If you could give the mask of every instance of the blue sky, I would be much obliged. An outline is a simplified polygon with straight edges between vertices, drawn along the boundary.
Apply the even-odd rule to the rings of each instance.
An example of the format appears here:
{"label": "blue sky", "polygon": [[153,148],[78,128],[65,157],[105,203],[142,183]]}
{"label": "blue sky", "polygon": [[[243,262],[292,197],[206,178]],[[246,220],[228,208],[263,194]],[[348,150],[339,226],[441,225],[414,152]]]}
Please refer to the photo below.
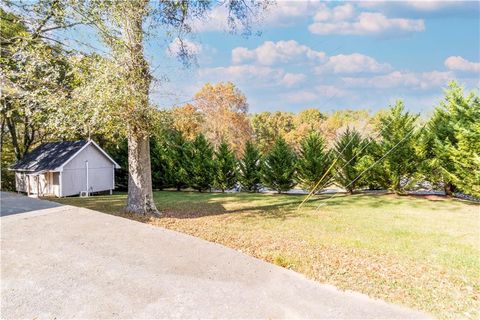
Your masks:
{"label": "blue sky", "polygon": [[[176,56],[178,46],[175,39],[167,39],[161,36],[151,37],[146,44],[146,53],[158,80],[151,90],[151,101],[161,107],[171,107],[192,99],[205,82],[233,81],[247,97],[251,112],[282,110],[296,112],[313,107],[326,111],[348,108],[355,109],[364,108],[374,111],[394,103],[396,99],[403,99],[409,110],[428,114],[442,97],[443,89],[450,80],[456,79],[468,89],[478,89],[480,82],[480,1],[398,1],[352,2],[288,1],[277,0],[277,4],[264,13],[253,27],[262,34],[248,37],[226,33],[226,8],[217,6],[205,20],[192,22],[195,32],[186,38],[190,51],[196,55],[197,63],[188,68],[183,67]],[[76,34],[86,42],[92,42],[91,34]]]}
{"label": "blue sky", "polygon": [[244,37],[225,33],[225,11],[220,7],[215,9],[207,20],[194,23],[196,33],[189,37],[191,51],[196,53],[198,64],[184,69],[175,56],[176,49],[175,40],[170,43],[150,43],[146,49],[154,67],[159,66],[155,73],[158,78],[168,78],[168,82],[161,82],[153,88],[151,100],[160,106],[172,106],[192,98],[205,82],[233,81],[247,97],[251,112],[282,110],[296,112],[309,107],[317,107],[325,111],[347,108],[366,108],[373,111],[389,105],[399,98],[404,100],[408,109],[428,114],[442,96],[442,90],[450,80],[456,79],[468,88],[478,88],[480,71],[479,54],[479,2],[348,2],[278,1],[255,26],[263,33],[259,36]]}

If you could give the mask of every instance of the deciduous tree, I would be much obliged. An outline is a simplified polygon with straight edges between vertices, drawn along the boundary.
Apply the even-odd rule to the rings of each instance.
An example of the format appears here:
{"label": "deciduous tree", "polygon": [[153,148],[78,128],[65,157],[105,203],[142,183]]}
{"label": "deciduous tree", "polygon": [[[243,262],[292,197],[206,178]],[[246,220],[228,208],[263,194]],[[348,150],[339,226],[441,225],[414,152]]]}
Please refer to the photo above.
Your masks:
{"label": "deciduous tree", "polygon": [[172,109],[173,125],[174,129],[181,133],[184,138],[190,141],[194,139],[201,131],[204,119],[201,113],[197,111],[195,107],[191,104],[186,104],[181,107],[176,107]]}
{"label": "deciduous tree", "polygon": [[196,101],[195,105],[198,110],[203,116],[202,131],[208,141],[210,141],[215,148],[219,147],[223,140],[227,142],[232,150],[237,154],[240,154],[244,147],[244,143],[251,138],[251,130],[249,121],[247,116],[248,106],[245,95],[231,82],[223,82],[213,85],[209,83],[205,84],[199,92],[195,96]]}
{"label": "deciduous tree", "polygon": [[294,118],[294,113],[276,111],[278,112],[263,112],[254,114],[251,120],[255,142],[260,151],[265,154],[272,148],[276,140],[280,138],[285,140],[287,135],[295,129]]}
{"label": "deciduous tree", "polygon": [[[149,91],[152,79],[148,62],[145,57],[144,48],[146,37],[156,32],[147,33],[147,30],[166,31],[164,35],[178,38],[180,44],[178,52],[181,59],[186,62],[190,61],[191,54],[182,39],[192,31],[192,24],[207,16],[217,5],[216,1],[161,1],[140,0],[120,1],[90,1],[74,0],[66,2],[55,0],[45,0],[31,3],[16,4],[15,8],[22,10],[24,16],[36,21],[35,30],[51,31],[76,25],[80,23],[93,27],[108,48],[116,65],[111,70],[112,76],[122,84],[121,96],[125,97],[117,105],[117,109],[121,114],[127,133],[129,152],[129,184],[126,211],[144,215],[159,215],[153,200],[151,177],[150,156],[150,148],[149,144],[151,107],[149,103]],[[225,7],[228,14],[227,20],[230,30],[240,30],[246,34],[251,31],[250,26],[252,21],[266,6],[267,2],[230,0],[218,4]]]}

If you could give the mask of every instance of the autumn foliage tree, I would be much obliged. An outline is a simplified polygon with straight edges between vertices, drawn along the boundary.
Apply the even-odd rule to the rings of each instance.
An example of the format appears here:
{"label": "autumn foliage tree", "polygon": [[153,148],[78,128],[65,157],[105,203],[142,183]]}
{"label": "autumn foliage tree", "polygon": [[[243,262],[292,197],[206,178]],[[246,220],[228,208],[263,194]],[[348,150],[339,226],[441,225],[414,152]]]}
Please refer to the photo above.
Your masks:
{"label": "autumn foliage tree", "polygon": [[201,113],[197,111],[195,107],[191,104],[184,104],[186,105],[179,107],[172,108],[173,127],[176,131],[180,132],[184,138],[190,141],[194,139],[201,131],[204,119]]}
{"label": "autumn foliage tree", "polygon": [[245,95],[231,82],[222,82],[215,84],[206,83],[195,96],[195,106],[203,117],[202,126],[201,130],[207,139],[215,148],[219,147],[223,140],[228,143],[231,149],[238,155],[243,151],[245,141],[249,140],[251,136],[251,131],[248,116],[248,104]]}
{"label": "autumn foliage tree", "polygon": [[295,127],[294,119],[295,117],[293,113],[287,112],[261,112],[253,115],[251,121],[256,144],[259,149],[262,153],[268,153],[276,141],[280,138],[286,140],[287,136]]}

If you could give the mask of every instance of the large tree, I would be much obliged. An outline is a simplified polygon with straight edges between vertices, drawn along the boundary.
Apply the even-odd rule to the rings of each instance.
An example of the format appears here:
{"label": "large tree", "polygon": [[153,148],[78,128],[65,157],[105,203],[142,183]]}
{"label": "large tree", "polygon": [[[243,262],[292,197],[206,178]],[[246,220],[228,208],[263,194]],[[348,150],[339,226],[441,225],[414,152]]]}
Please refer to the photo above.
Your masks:
{"label": "large tree", "polygon": [[251,130],[249,120],[247,116],[248,110],[248,105],[245,95],[231,82],[212,84],[206,83],[195,96],[195,105],[200,113],[203,115],[202,132],[212,145],[217,149],[223,141],[227,142],[231,149],[239,156],[244,147],[244,143],[251,138]]}
{"label": "large tree", "polygon": [[[126,211],[145,215],[158,214],[153,200],[151,176],[149,141],[150,135],[149,122],[152,110],[149,104],[149,92],[152,80],[149,64],[145,56],[144,47],[146,36],[164,31],[165,36],[178,38],[180,58],[186,62],[192,57],[184,40],[186,35],[192,32],[192,24],[207,16],[209,12],[219,5],[224,7],[228,17],[227,21],[231,31],[240,30],[248,35],[253,17],[265,7],[266,3],[253,0],[231,0],[223,2],[209,1],[187,1],[183,0],[171,1],[156,0],[102,1],[98,0],[90,1],[74,0],[70,1],[52,0],[44,0],[33,3],[29,2],[12,4],[13,9],[21,12],[36,34],[43,34],[63,28],[67,28],[81,23],[92,27],[100,37],[112,56],[115,66],[110,71],[112,75],[121,85],[123,99],[116,104],[126,127],[129,153],[129,181]],[[148,34],[147,30],[157,31]]]}
{"label": "large tree", "polygon": [[53,132],[46,123],[55,117],[56,109],[66,104],[67,96],[71,91],[72,79],[70,73],[69,56],[60,46],[48,43],[27,27],[27,23],[15,14],[7,12],[0,8],[1,27],[0,46],[0,59],[1,71],[0,80],[2,88],[2,94],[0,100],[0,106],[2,133],[8,133],[10,142],[17,160],[21,159],[32,147],[50,137]]}
{"label": "large tree", "polygon": [[424,174],[429,181],[443,185],[446,193],[450,195],[457,189],[480,198],[480,99],[476,93],[472,92],[468,94],[464,93],[463,88],[453,81],[445,92],[445,98],[436,109],[428,124],[423,136],[424,162]]}
{"label": "large tree", "polygon": [[201,113],[197,111],[195,107],[191,104],[185,104],[184,106],[172,108],[172,112],[173,124],[174,129],[181,133],[184,138],[190,141],[194,139],[201,131],[201,129],[204,119]]}
{"label": "large tree", "polygon": [[287,135],[293,131],[295,127],[294,118],[295,120],[295,114],[288,112],[282,112],[279,111],[275,112],[263,112],[254,114],[251,120],[255,141],[257,146],[262,153],[268,153],[278,139],[282,139],[287,140]]}
{"label": "large tree", "polygon": [[303,139],[307,137],[313,132],[321,132],[323,124],[327,118],[319,109],[314,108],[310,108],[301,111],[295,115],[293,120],[294,128],[291,132],[286,133],[285,138],[288,143],[296,148],[300,146]]}

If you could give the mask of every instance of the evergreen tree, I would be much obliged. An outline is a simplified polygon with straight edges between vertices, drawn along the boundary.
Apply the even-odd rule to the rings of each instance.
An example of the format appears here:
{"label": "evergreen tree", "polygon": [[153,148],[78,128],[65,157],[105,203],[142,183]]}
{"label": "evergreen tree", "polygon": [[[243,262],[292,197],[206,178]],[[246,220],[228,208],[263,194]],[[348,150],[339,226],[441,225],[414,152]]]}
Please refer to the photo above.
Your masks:
{"label": "evergreen tree", "polygon": [[404,105],[402,101],[397,101],[396,105],[391,107],[388,112],[380,117],[380,124],[383,129],[380,133],[381,139],[380,143],[382,155],[389,154],[377,165],[381,165],[383,178],[388,189],[392,190],[398,193],[403,191],[405,184],[409,182],[416,172],[420,163],[419,153],[417,149],[416,139],[419,137],[419,132],[415,129],[415,125],[418,115],[414,115],[404,111]]}
{"label": "evergreen tree", "polygon": [[151,156],[152,183],[152,188],[155,189],[162,190],[170,185],[169,176],[170,169],[168,165],[167,156],[167,147],[164,141],[156,137],[151,139],[150,144],[151,148],[150,152]]}
{"label": "evergreen tree", "polygon": [[383,156],[381,147],[379,143],[371,138],[366,138],[364,141],[364,146],[361,157],[360,156],[355,165],[355,169],[359,172],[358,173],[364,172],[358,181],[358,185],[367,187],[370,190],[375,190],[384,189],[388,188],[388,181],[385,181],[385,176],[383,170],[381,161],[376,163]]}
{"label": "evergreen tree", "polygon": [[[329,185],[332,181],[332,172],[327,172],[333,160],[330,152],[326,150],[324,139],[318,134],[318,133],[312,132],[309,136],[305,137],[301,142],[300,155],[297,164],[297,176],[303,188],[310,191],[316,186],[315,193],[323,186]],[[323,176],[323,179],[317,187],[316,185]]]}
{"label": "evergreen tree", "polygon": [[424,173],[428,180],[434,183],[443,184],[446,193],[451,194],[457,189],[468,194],[480,197],[480,98],[473,92],[467,95],[463,91],[456,83],[452,82],[446,92],[444,101],[436,109],[428,124],[424,139],[425,164]]}
{"label": "evergreen tree", "polygon": [[296,156],[291,147],[287,144],[283,138],[278,138],[270,151],[265,157],[262,169],[262,178],[264,185],[279,192],[280,192],[289,190],[295,186]]}
{"label": "evergreen tree", "polygon": [[358,131],[354,129],[347,128],[338,139],[335,143],[334,148],[336,152],[336,156],[338,159],[335,165],[335,183],[342,187],[352,194],[360,185],[361,181],[358,176],[362,171],[358,168],[358,164],[363,155],[364,147],[365,142]]}
{"label": "evergreen tree", "polygon": [[189,158],[189,143],[186,141],[181,132],[175,130],[170,132],[168,136],[166,155],[168,166],[168,173],[170,185],[175,188],[179,191],[183,188],[186,188],[188,185],[188,168],[190,163]]}
{"label": "evergreen tree", "polygon": [[215,187],[221,189],[223,193],[224,191],[234,187],[237,181],[237,176],[236,159],[233,153],[229,148],[227,143],[224,141],[222,141],[215,155],[215,166],[214,183]]}
{"label": "evergreen tree", "polygon": [[190,187],[201,192],[211,188],[214,180],[214,170],[213,149],[212,147],[205,138],[203,134],[199,134],[191,144],[190,148],[188,148],[189,161],[188,170],[188,183]]}
{"label": "evergreen tree", "polygon": [[119,142],[107,144],[105,147],[105,151],[120,165],[121,169],[115,169],[115,189],[121,191],[126,191],[128,184],[128,150],[127,139],[121,139]]}
{"label": "evergreen tree", "polygon": [[261,155],[259,151],[256,147],[251,141],[247,141],[242,159],[239,162],[239,178],[242,188],[250,192],[254,192],[258,190],[260,186],[261,180]]}

